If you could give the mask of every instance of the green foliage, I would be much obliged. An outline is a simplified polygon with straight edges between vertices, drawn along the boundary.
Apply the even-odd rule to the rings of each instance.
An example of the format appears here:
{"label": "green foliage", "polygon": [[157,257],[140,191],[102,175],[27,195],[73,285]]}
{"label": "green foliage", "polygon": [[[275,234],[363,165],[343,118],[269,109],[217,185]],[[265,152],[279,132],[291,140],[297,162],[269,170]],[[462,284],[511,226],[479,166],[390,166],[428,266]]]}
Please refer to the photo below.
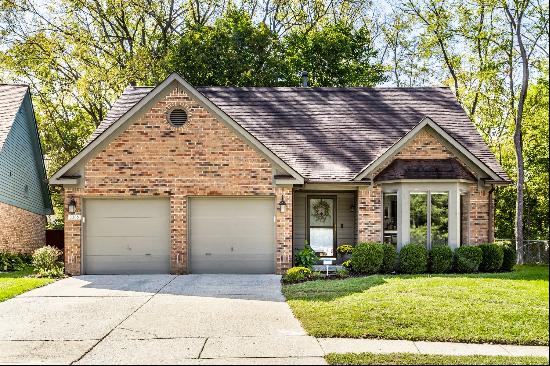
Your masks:
{"label": "green foliage", "polygon": [[296,265],[298,266],[305,267],[311,269],[315,263],[317,263],[319,259],[314,251],[307,243],[304,248],[296,254]]}
{"label": "green foliage", "polygon": [[409,244],[400,249],[399,256],[399,267],[401,273],[410,274],[415,274],[424,273],[427,271],[428,259],[428,254],[427,250],[424,245],[418,244]]}
{"label": "green foliage", "polygon": [[447,273],[451,271],[453,266],[453,253],[450,247],[446,245],[440,245],[438,246],[434,246],[429,252],[429,271],[432,273]]}
{"label": "green foliage", "polygon": [[349,271],[352,271],[352,263],[351,259],[344,261],[342,264],[343,267]]}
{"label": "green foliage", "polygon": [[454,260],[455,266],[455,271],[459,273],[472,273],[477,272],[482,261],[483,251],[477,246],[461,246],[455,250]]}
{"label": "green foliage", "polygon": [[349,271],[346,269],[342,269],[337,271],[336,270],[336,275],[338,278],[343,279],[349,277],[350,275]]}
{"label": "green foliage", "polygon": [[511,271],[516,263],[517,259],[516,250],[514,246],[511,242],[507,241],[502,241],[497,244],[502,248],[503,254],[503,259],[501,269],[503,271]]}
{"label": "green foliage", "polygon": [[352,245],[348,244],[343,244],[337,247],[337,253],[341,255],[353,254],[353,249],[354,249]]}
{"label": "green foliage", "polygon": [[62,253],[59,249],[51,246],[44,246],[34,251],[32,258],[32,263],[34,268],[36,272],[39,277],[59,277],[63,276],[63,263],[60,262],[59,259]]}
{"label": "green foliage", "polygon": [[482,251],[482,260],[480,265],[479,270],[483,272],[495,272],[500,270],[502,266],[503,262],[504,253],[502,248],[496,244],[483,244],[478,246]]}
{"label": "green foliage", "polygon": [[[327,24],[322,27],[311,29],[297,29],[285,37],[285,53],[290,65],[290,70],[295,71],[304,70],[309,71],[309,78],[311,86],[373,86],[385,80],[383,73],[383,66],[376,60],[377,52],[373,44],[370,30],[366,25],[355,29],[349,22],[340,21]],[[299,81],[295,75],[293,85],[298,85]]]}
{"label": "green foliage", "polygon": [[392,273],[395,269],[397,254],[396,248],[391,244],[383,243],[385,244],[381,244],[383,251],[383,261],[379,271],[382,273]]}
{"label": "green foliage", "polygon": [[378,272],[383,262],[384,255],[384,251],[381,245],[377,243],[359,243],[355,248],[352,255],[351,260],[351,266],[354,272],[362,274],[373,274]]}
{"label": "green foliage", "polygon": [[298,267],[293,267],[289,269],[283,277],[283,282],[288,283],[295,283],[305,281],[311,278],[312,277],[312,273],[311,269],[304,267],[296,266]]}
{"label": "green foliage", "polygon": [[19,271],[30,265],[31,260],[29,254],[19,253],[13,253],[5,251],[0,251],[0,271],[8,272],[13,271]]}

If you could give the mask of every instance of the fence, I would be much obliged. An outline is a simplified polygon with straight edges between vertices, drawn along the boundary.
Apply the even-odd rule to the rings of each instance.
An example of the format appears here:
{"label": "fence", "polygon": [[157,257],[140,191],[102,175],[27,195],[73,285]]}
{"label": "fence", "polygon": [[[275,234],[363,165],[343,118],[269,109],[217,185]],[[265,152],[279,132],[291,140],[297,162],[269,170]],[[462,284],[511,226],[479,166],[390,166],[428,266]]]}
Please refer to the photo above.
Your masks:
{"label": "fence", "polygon": [[[523,255],[524,263],[529,264],[549,264],[549,240],[523,240]],[[516,248],[516,240],[512,239],[496,239],[496,241],[508,241],[512,243]]]}
{"label": "fence", "polygon": [[50,229],[46,230],[46,245],[52,246],[56,247],[62,251],[63,251],[64,247],[64,231],[63,229],[59,230],[53,230]]}

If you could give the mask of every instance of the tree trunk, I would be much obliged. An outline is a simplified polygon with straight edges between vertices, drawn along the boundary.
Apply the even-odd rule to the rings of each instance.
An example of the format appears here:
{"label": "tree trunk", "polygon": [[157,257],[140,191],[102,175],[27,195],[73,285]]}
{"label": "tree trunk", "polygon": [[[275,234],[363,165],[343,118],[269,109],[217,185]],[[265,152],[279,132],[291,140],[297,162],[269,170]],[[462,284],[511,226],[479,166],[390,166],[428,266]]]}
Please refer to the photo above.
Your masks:
{"label": "tree trunk", "polygon": [[517,262],[520,264],[524,263],[523,237],[523,219],[524,197],[524,165],[523,152],[522,127],[523,111],[528,89],[529,77],[529,59],[523,41],[521,23],[523,13],[520,13],[516,25],[516,35],[520,51],[522,66],[522,83],[518,103],[518,107],[515,122],[514,141],[517,166],[517,189],[516,212],[516,221],[515,223],[516,235]]}

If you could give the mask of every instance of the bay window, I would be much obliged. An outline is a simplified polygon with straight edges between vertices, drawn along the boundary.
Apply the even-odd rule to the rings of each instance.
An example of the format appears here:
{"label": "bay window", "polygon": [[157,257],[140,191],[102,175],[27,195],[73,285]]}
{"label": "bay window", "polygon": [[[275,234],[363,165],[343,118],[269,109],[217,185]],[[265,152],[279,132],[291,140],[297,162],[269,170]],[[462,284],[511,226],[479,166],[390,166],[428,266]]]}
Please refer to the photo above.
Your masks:
{"label": "bay window", "polygon": [[448,206],[449,196],[448,192],[429,192],[410,192],[410,229],[409,234],[411,243],[424,244],[428,249],[437,245],[448,245],[448,229],[449,213]]}

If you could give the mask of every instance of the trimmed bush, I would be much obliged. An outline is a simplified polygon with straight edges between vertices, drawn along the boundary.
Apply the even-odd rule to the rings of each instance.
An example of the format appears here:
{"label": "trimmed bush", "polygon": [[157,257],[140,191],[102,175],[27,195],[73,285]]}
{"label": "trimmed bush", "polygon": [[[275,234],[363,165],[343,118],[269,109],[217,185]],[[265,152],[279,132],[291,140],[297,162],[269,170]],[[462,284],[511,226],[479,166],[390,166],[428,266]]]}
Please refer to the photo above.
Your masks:
{"label": "trimmed bush", "polygon": [[304,267],[310,269],[313,267],[313,266],[319,259],[314,251],[307,243],[304,248],[296,254],[296,266],[299,267]]}
{"label": "trimmed bush", "polygon": [[399,264],[400,272],[406,274],[418,274],[427,272],[428,259],[428,255],[427,250],[424,245],[418,244],[408,244],[400,250],[399,257]]}
{"label": "trimmed bush", "polygon": [[381,245],[376,243],[359,243],[355,248],[352,254],[351,261],[351,266],[354,272],[365,274],[373,274],[378,272],[383,262],[384,251]]}
{"label": "trimmed bush", "polygon": [[447,273],[452,270],[453,262],[453,253],[450,247],[446,245],[439,245],[433,247],[429,252],[429,271],[432,273]]}
{"label": "trimmed bush", "polygon": [[20,253],[13,253],[5,251],[1,251],[0,254],[0,271],[17,271],[23,269],[31,263],[30,257],[28,254]]}
{"label": "trimmed bush", "polygon": [[495,244],[483,244],[478,247],[482,250],[482,261],[480,265],[479,270],[483,272],[496,272],[500,270],[502,266],[504,254],[502,248]]}
{"label": "trimmed bush", "polygon": [[311,278],[312,276],[312,272],[309,268],[303,267],[301,267],[297,266],[299,267],[293,267],[289,269],[283,277],[283,282],[288,283],[295,283],[305,281]]}
{"label": "trimmed bush", "polygon": [[517,259],[516,249],[512,243],[508,241],[503,241],[496,244],[501,248],[503,252],[503,259],[502,264],[500,269],[503,271],[511,271],[516,263]]}
{"label": "trimmed bush", "polygon": [[34,251],[32,258],[32,263],[38,276],[45,277],[59,277],[63,275],[63,264],[59,260],[62,253],[59,249],[51,246],[44,246]]}
{"label": "trimmed bush", "polygon": [[464,246],[456,249],[454,258],[455,264],[455,268],[456,272],[461,273],[472,273],[477,272],[482,261],[482,251],[480,247],[474,246]]}
{"label": "trimmed bush", "polygon": [[394,271],[395,269],[395,264],[397,256],[397,252],[395,248],[392,244],[390,244],[384,243],[386,244],[381,244],[383,251],[383,260],[382,264],[380,268],[380,272],[385,273],[390,273]]}
{"label": "trimmed bush", "polygon": [[336,276],[341,279],[344,279],[349,277],[350,275],[348,270],[346,269],[342,269],[337,271],[336,272]]}

